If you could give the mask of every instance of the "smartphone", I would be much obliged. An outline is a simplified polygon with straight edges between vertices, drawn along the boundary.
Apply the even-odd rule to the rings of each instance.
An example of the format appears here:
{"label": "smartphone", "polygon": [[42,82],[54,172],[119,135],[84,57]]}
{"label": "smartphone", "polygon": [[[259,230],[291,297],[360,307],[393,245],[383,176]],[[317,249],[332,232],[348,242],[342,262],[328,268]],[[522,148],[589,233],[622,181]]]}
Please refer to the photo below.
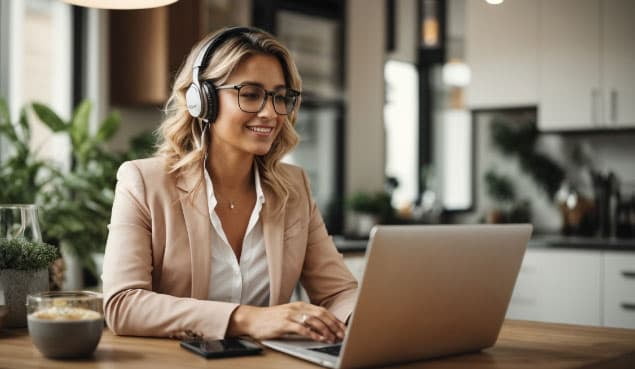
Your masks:
{"label": "smartphone", "polygon": [[202,356],[208,358],[234,357],[236,356],[253,355],[261,353],[262,349],[258,346],[248,341],[234,338],[217,340],[207,339],[188,339],[180,342],[180,346]]}

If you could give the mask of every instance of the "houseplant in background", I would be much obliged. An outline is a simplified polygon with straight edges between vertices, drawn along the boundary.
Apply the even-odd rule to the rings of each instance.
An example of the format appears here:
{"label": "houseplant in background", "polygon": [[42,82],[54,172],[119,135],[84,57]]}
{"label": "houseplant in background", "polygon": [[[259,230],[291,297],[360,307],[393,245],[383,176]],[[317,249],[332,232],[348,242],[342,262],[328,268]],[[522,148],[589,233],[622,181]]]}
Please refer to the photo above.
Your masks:
{"label": "houseplant in background", "polygon": [[391,196],[387,193],[382,191],[376,192],[370,192],[358,191],[346,200],[347,207],[350,211],[347,222],[349,236],[364,238],[368,237],[373,226],[391,220],[394,216],[394,210],[391,203]]}
{"label": "houseplant in background", "polygon": [[[35,203],[40,209],[40,221],[42,225],[42,239],[53,245],[63,245],[62,250],[66,255],[66,267],[61,260],[55,262],[52,269],[53,287],[62,286],[62,279],[73,277],[73,281],[68,280],[64,287],[68,289],[82,288],[82,266],[97,277],[100,265],[94,261],[93,254],[103,252],[105,245],[116,180],[116,172],[122,161],[135,159],[149,154],[153,148],[155,140],[151,132],[145,132],[131,139],[129,151],[121,153],[110,153],[105,146],[118,130],[120,122],[118,114],[114,112],[102,122],[94,134],[89,128],[90,102],[85,101],[78,105],[69,121],[64,121],[51,108],[39,103],[33,104],[33,110],[41,121],[54,132],[68,136],[72,149],[70,171],[62,170],[55,164],[38,158],[38,149],[33,149],[30,144],[30,124],[27,119],[27,109],[22,109],[17,123],[11,123],[6,102],[0,98],[0,136],[9,147],[0,164],[0,204]],[[68,273],[74,264],[74,273]]]}
{"label": "houseplant in background", "polygon": [[37,150],[32,150],[29,144],[31,137],[31,131],[25,109],[21,110],[17,126],[11,122],[6,101],[0,98],[0,137],[5,139],[12,149],[0,163],[0,204],[24,204],[35,203],[36,195],[48,180],[48,176],[54,172],[54,168],[45,161],[37,159]]}
{"label": "houseplant in background", "polygon": [[99,278],[101,265],[95,261],[95,255],[103,254],[108,232],[107,227],[114,198],[114,191],[117,169],[123,161],[133,159],[147,154],[152,148],[154,141],[151,134],[144,133],[131,139],[132,149],[125,153],[110,153],[104,146],[116,133],[120,125],[120,117],[116,112],[111,114],[101,122],[93,134],[89,128],[89,118],[92,104],[88,101],[83,101],[75,110],[70,120],[66,122],[44,104],[33,103],[33,110],[42,122],[54,132],[67,135],[71,144],[71,164],[68,172],[49,180],[47,191],[42,192],[41,201],[43,209],[42,220],[45,238],[58,241],[61,245],[62,252],[77,257],[83,267],[88,269],[94,277]]}
{"label": "houseplant in background", "polygon": [[[26,109],[21,109],[17,124],[12,123],[7,104],[4,99],[0,99],[0,137],[9,148],[4,153],[5,155],[0,162],[0,208],[5,204],[36,204],[37,196],[50,178],[59,174],[55,167],[46,161],[37,158],[38,150],[30,147],[31,129],[27,116]],[[50,283],[53,288],[57,288],[62,285],[63,280],[64,264],[61,257],[52,264],[50,272]],[[13,208],[23,207],[28,209],[29,205],[12,205]],[[36,240],[41,240],[40,232],[38,227]]]}
{"label": "houseplant in background", "polygon": [[560,187],[562,182],[565,177],[565,173],[561,166],[547,155],[539,151],[537,145],[539,137],[539,132],[534,121],[518,122],[511,123],[499,118],[492,121],[491,132],[491,138],[494,145],[501,153],[511,156],[516,156],[521,170],[530,175],[534,182],[545,192],[549,199],[554,199],[554,196]]}
{"label": "houseplant in background", "polygon": [[496,206],[488,211],[485,219],[487,223],[522,223],[530,221],[531,213],[530,204],[527,199],[521,200],[517,199],[514,185],[509,177],[497,173],[492,169],[488,169],[484,176],[484,181],[487,194],[494,202]]}
{"label": "houseplant in background", "polygon": [[48,269],[55,260],[59,258],[58,248],[38,241],[33,241],[20,237],[18,238],[0,238],[0,291],[8,307],[8,313],[5,324],[8,327],[26,327],[26,316],[25,301],[28,294],[35,292],[47,291],[49,287]]}
{"label": "houseplant in background", "polygon": [[[535,119],[529,119],[511,122],[502,117],[497,117],[492,121],[491,130],[491,140],[495,148],[507,157],[515,157],[521,171],[529,175],[538,188],[543,191],[549,201],[554,201],[555,196],[565,177],[565,172],[559,164],[539,149],[539,144],[540,133],[536,126]],[[497,174],[490,170],[485,174],[484,179],[489,195],[495,200],[505,205],[506,211],[502,212],[500,220],[504,222],[531,222],[531,203],[528,199],[521,200],[517,199],[512,179]]]}

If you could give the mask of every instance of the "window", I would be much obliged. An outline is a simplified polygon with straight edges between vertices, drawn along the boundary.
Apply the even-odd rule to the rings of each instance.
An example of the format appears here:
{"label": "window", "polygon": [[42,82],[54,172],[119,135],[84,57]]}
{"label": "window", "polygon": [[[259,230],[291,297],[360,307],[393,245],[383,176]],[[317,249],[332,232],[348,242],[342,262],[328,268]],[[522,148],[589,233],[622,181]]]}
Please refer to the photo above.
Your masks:
{"label": "window", "polygon": [[[16,121],[22,107],[35,101],[45,103],[64,117],[69,117],[71,112],[72,53],[71,30],[72,25],[71,6],[57,0],[31,0],[27,1],[1,1],[0,24],[2,28],[0,39],[1,52],[0,60],[2,82],[0,93],[8,102],[12,119]],[[59,161],[59,157],[69,157],[59,153],[68,152],[68,145],[62,137],[55,137],[42,123],[35,123],[35,119],[31,115],[32,133],[31,143],[33,147],[41,147],[40,153],[44,157]],[[8,28],[12,32],[4,32]]]}
{"label": "window", "polygon": [[417,69],[414,64],[390,60],[385,65],[384,75],[386,83],[386,100],[384,108],[384,119],[386,139],[386,166],[385,170],[386,176],[395,178],[398,182],[398,186],[394,191],[392,199],[394,207],[399,208],[411,205],[417,200],[419,184],[419,128],[419,81]]}

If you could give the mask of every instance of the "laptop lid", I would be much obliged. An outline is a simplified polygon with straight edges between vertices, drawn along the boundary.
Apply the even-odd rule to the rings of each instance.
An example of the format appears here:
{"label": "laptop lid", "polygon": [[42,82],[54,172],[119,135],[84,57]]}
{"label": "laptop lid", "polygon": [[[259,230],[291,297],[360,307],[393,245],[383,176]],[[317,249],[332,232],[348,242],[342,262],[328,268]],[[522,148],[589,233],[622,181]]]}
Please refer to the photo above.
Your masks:
{"label": "laptop lid", "polygon": [[359,289],[358,300],[352,316],[337,368],[353,368],[405,362],[459,353],[475,351],[491,346],[495,343],[502,325],[529,238],[533,226],[525,225],[450,225],[428,226],[377,226],[373,230],[366,254],[367,264]]}

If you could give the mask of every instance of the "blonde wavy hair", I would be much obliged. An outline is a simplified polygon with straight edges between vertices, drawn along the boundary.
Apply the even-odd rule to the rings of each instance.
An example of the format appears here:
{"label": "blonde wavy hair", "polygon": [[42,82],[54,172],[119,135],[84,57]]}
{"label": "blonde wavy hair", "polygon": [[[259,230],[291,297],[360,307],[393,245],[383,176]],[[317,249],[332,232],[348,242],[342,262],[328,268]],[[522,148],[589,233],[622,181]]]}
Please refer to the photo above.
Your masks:
{"label": "blonde wavy hair", "polygon": [[[192,81],[192,70],[194,61],[204,45],[224,31],[223,29],[205,37],[194,46],[176,76],[171,95],[165,106],[166,117],[157,130],[159,140],[155,155],[165,157],[167,170],[171,173],[189,169],[193,166],[202,166],[210,141],[209,137],[200,141],[203,126],[198,119],[191,116],[187,110],[185,94]],[[282,67],[287,87],[301,91],[301,80],[295,64],[288,50],[271,35],[267,32],[252,28],[249,32],[239,34],[226,40],[213,52],[205,70],[201,74],[200,80],[212,80],[215,86],[223,85],[234,70],[246,57],[256,54],[272,55],[278,59]],[[279,167],[280,160],[297,145],[299,140],[295,128],[299,101],[293,112],[285,117],[283,126],[267,154],[255,158],[263,185],[269,188],[274,195],[283,202],[293,194],[289,180]],[[203,182],[202,175],[191,195],[199,190]],[[212,134],[208,128],[207,133]]]}

